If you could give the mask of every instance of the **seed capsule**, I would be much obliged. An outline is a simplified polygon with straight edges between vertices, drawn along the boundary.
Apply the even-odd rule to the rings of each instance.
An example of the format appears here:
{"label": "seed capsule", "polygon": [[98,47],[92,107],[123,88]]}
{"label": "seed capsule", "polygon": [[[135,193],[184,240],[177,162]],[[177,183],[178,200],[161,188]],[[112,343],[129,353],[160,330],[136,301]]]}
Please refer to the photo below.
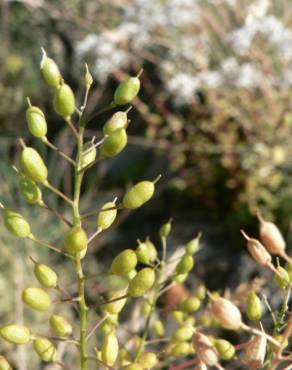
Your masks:
{"label": "seed capsule", "polygon": [[91,141],[84,144],[83,152],[81,156],[81,168],[84,168],[88,166],[95,161],[97,152],[95,147],[94,146]]}
{"label": "seed capsule", "polygon": [[143,369],[151,369],[157,365],[158,361],[157,356],[155,353],[151,352],[144,352],[139,356],[137,360],[138,364],[142,366]]}
{"label": "seed capsule", "polygon": [[187,313],[192,313],[198,311],[201,305],[201,301],[196,297],[191,297],[187,298],[182,302],[180,307],[182,311],[186,312]]}
{"label": "seed capsule", "polygon": [[26,111],[26,118],[28,125],[29,130],[32,135],[38,138],[41,138],[46,136],[47,132],[47,124],[44,113],[41,109],[35,106],[29,106],[27,110]]}
{"label": "seed capsule", "polygon": [[222,339],[218,339],[214,341],[214,345],[217,350],[219,355],[221,359],[226,360],[231,360],[235,355],[235,349],[233,345],[229,342],[226,340]]}
{"label": "seed capsule", "polygon": [[120,111],[113,114],[113,115],[106,123],[103,128],[103,132],[105,135],[109,135],[116,131],[120,129],[125,129],[127,125],[127,113],[122,111]]}
{"label": "seed capsule", "polygon": [[194,370],[208,370],[207,366],[203,363],[199,363],[195,368]]}
{"label": "seed capsule", "polygon": [[68,117],[72,115],[74,113],[75,109],[75,98],[72,90],[69,85],[68,85],[64,83],[56,90],[53,103],[55,111],[60,115],[63,117]]}
{"label": "seed capsule", "polygon": [[138,261],[142,263],[147,264],[151,263],[150,261],[150,257],[148,245],[145,243],[141,243],[143,242],[138,241],[138,246],[136,250],[136,253]]}
{"label": "seed capsule", "polygon": [[281,289],[286,289],[290,284],[290,278],[288,273],[283,267],[279,266],[278,265],[276,269],[277,273],[276,275],[275,273],[275,280],[278,285]]}
{"label": "seed capsule", "polygon": [[122,367],[122,370],[143,370],[143,368],[140,364],[136,363],[133,363]]}
{"label": "seed capsule", "polygon": [[35,149],[30,147],[26,147],[21,153],[20,162],[21,172],[22,170],[23,174],[27,176],[27,178],[33,181],[43,183],[47,180],[48,175],[48,171],[46,166],[42,158],[39,154]]}
{"label": "seed capsule", "polygon": [[184,282],[188,277],[188,273],[184,274],[178,274],[173,277],[173,281],[180,284]]}
{"label": "seed capsule", "polygon": [[32,181],[25,176],[24,175],[20,175],[19,182],[20,191],[25,200],[30,204],[41,204],[42,202],[42,194],[41,190],[34,181]]}
{"label": "seed capsule", "polygon": [[151,289],[154,283],[155,279],[155,273],[153,269],[149,268],[143,268],[143,269],[139,271],[135,277],[130,281],[129,288],[129,292],[130,296],[135,297],[139,297],[144,295],[147,291]]}
{"label": "seed capsule", "polygon": [[205,299],[206,295],[206,287],[202,284],[198,286],[195,292],[195,295],[198,299],[203,300]]}
{"label": "seed capsule", "polygon": [[34,348],[36,352],[43,362],[52,362],[56,361],[57,351],[55,347],[52,342],[47,339],[43,338],[39,338],[34,340]]}
{"label": "seed capsule", "polygon": [[183,312],[178,310],[174,310],[173,312],[172,310],[172,315],[174,320],[179,324],[182,324],[184,321],[186,317],[186,314]]}
{"label": "seed capsule", "polygon": [[217,364],[219,360],[218,355],[218,351],[206,335],[196,332],[198,333],[194,333],[193,338],[193,346],[200,361],[204,363],[205,365],[209,366],[213,366]]}
{"label": "seed capsule", "polygon": [[[283,349],[286,349],[287,348],[289,344],[289,341],[286,337],[285,342],[284,340],[284,336],[280,334],[275,334],[277,335],[273,335],[273,338],[277,340],[280,345],[281,345]],[[271,348],[275,351],[277,351],[279,347],[272,343],[271,344]],[[284,343],[282,342],[284,341]]]}
{"label": "seed capsule", "polygon": [[266,266],[270,266],[271,264],[271,256],[267,251],[263,245],[257,240],[249,237],[246,235],[244,231],[241,231],[241,232],[247,241],[247,247],[250,253],[254,259],[259,265]]}
{"label": "seed capsule", "polygon": [[117,210],[115,202],[106,202],[102,207],[97,219],[97,228],[104,230],[108,229],[112,224],[115,220],[117,215]]}
{"label": "seed capsule", "polygon": [[114,301],[105,305],[105,310],[110,313],[113,314],[117,314],[121,312],[125,305],[127,300],[127,298],[119,299],[121,297],[125,296],[127,292],[127,289],[123,289],[125,290],[121,290],[114,293],[109,296],[109,300],[113,300],[118,299],[119,300]]}
{"label": "seed capsule", "polygon": [[5,209],[4,210],[4,222],[7,229],[15,236],[20,238],[24,238],[28,237],[31,233],[30,225],[29,224],[24,218],[21,214],[18,213],[11,210]]}
{"label": "seed capsule", "polygon": [[69,230],[65,236],[64,241],[64,247],[67,252],[73,255],[75,255],[85,250],[87,247],[88,240],[86,232],[80,227],[76,226]]}
{"label": "seed capsule", "polygon": [[165,334],[165,329],[164,325],[161,320],[155,320],[152,325],[152,329],[155,334],[159,337],[163,337]]}
{"label": "seed capsule", "polygon": [[255,321],[259,321],[261,318],[263,314],[263,309],[262,304],[260,299],[254,291],[252,291],[248,296],[246,310],[247,318],[248,316],[249,320]]}
{"label": "seed capsule", "polygon": [[128,209],[134,209],[139,207],[151,199],[154,193],[155,187],[154,183],[149,181],[142,181],[133,186],[130,190],[125,193],[123,200],[123,206]]}
{"label": "seed capsule", "polygon": [[197,237],[188,242],[186,246],[186,253],[192,255],[198,252],[200,247],[199,245],[201,236],[201,232]]}
{"label": "seed capsule", "polygon": [[264,245],[271,254],[275,254],[282,255],[286,247],[286,244],[284,239],[280,231],[276,225],[274,223],[266,221],[261,217],[259,215],[260,225],[260,237]]}
{"label": "seed capsule", "polygon": [[137,259],[136,255],[134,251],[130,249],[127,249],[122,252],[116,256],[112,263],[111,268],[111,272],[118,275],[125,276],[130,272],[135,269],[135,268],[137,264]]}
{"label": "seed capsule", "polygon": [[113,157],[117,155],[124,149],[127,144],[128,139],[126,131],[127,130],[121,129],[115,131],[107,137],[100,147],[100,151],[103,157]]}
{"label": "seed capsule", "polygon": [[41,71],[44,79],[47,84],[52,87],[58,87],[60,83],[61,79],[61,74],[57,65],[54,61],[53,59],[47,57],[44,51],[43,50],[44,54],[41,63]]}
{"label": "seed capsule", "polygon": [[32,308],[38,311],[46,311],[50,308],[51,304],[51,300],[48,294],[43,289],[39,288],[28,288],[23,291],[22,298],[24,302],[25,303]]}
{"label": "seed capsule", "polygon": [[190,340],[191,339],[193,334],[193,330],[191,326],[189,326],[185,325],[185,326],[178,328],[173,335],[173,339],[176,341],[181,341],[181,342]]}
{"label": "seed capsule", "polygon": [[159,231],[160,237],[166,237],[170,234],[171,230],[171,219],[170,221],[161,226],[160,230]]}
{"label": "seed capsule", "polygon": [[114,103],[118,105],[122,105],[127,104],[132,102],[133,100],[137,95],[140,89],[140,81],[138,77],[130,77],[120,83],[116,90],[114,94]]}
{"label": "seed capsule", "polygon": [[248,367],[250,369],[256,370],[262,368],[266,354],[267,340],[265,335],[257,335],[253,337],[252,338],[249,343],[245,348],[244,362]]}
{"label": "seed capsule", "polygon": [[84,77],[84,81],[86,86],[89,87],[91,86],[93,82],[93,78],[88,68],[87,64],[85,64],[86,70],[85,76]]}
{"label": "seed capsule", "polygon": [[131,364],[133,360],[132,361],[132,357],[129,351],[124,348],[121,348],[119,351],[118,360],[118,364],[119,364],[118,368]]}
{"label": "seed capsule", "polygon": [[54,288],[57,286],[58,282],[58,277],[54,270],[48,266],[44,264],[36,263],[34,266],[34,273],[36,277],[42,286],[46,288]]}
{"label": "seed capsule", "polygon": [[145,244],[146,244],[148,248],[149,258],[149,262],[151,263],[155,261],[157,257],[157,251],[155,246],[148,237],[145,242]]}
{"label": "seed capsule", "polygon": [[119,345],[118,340],[114,331],[104,337],[102,345],[101,353],[102,361],[104,361],[107,365],[112,366],[113,366],[118,356],[119,349]]}
{"label": "seed capsule", "polygon": [[21,325],[11,324],[13,325],[7,325],[0,328],[0,335],[2,338],[10,343],[15,344],[25,344],[29,342],[31,338],[31,334],[30,330],[26,327]]}
{"label": "seed capsule", "polygon": [[215,319],[219,321],[222,326],[228,329],[234,330],[238,330],[242,325],[242,318],[241,313],[237,307],[230,301],[224,298],[220,297],[211,297],[211,310],[213,315]]}
{"label": "seed capsule", "polygon": [[186,356],[190,353],[191,347],[190,343],[186,342],[178,342],[177,344],[176,342],[171,350],[171,354],[176,357],[185,356]]}
{"label": "seed capsule", "polygon": [[178,274],[182,274],[189,273],[192,269],[194,265],[194,260],[192,256],[193,255],[185,254],[179,262],[176,267],[176,271]]}
{"label": "seed capsule", "polygon": [[8,362],[5,358],[6,357],[0,356],[0,370],[12,370],[12,368]]}
{"label": "seed capsule", "polygon": [[72,333],[72,327],[70,323],[60,315],[52,315],[50,318],[50,325],[52,329],[58,336],[62,337],[66,337],[71,335]]}

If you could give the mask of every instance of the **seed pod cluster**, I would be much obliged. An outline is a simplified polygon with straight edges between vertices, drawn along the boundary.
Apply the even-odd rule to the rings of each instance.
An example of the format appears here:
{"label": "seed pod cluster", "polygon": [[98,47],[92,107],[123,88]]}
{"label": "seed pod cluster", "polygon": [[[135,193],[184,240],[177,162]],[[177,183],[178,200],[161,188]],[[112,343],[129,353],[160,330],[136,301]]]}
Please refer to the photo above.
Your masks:
{"label": "seed pod cluster", "polygon": [[135,209],[140,207],[145,203],[151,199],[154,193],[155,187],[154,183],[150,181],[141,181],[135,185],[129,190],[128,190],[124,196],[123,200],[123,204],[124,208],[129,209]]}

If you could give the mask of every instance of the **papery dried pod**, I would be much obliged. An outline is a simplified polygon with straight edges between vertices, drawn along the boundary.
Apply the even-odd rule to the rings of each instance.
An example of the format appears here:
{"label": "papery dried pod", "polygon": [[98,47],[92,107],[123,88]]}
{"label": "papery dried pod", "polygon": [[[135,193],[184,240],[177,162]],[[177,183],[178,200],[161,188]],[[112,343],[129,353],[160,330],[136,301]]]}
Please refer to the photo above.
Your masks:
{"label": "papery dried pod", "polygon": [[155,189],[155,182],[147,181],[141,181],[135,185],[127,191],[123,198],[123,206],[128,209],[134,209],[138,208],[151,199],[154,193]]}
{"label": "papery dried pod", "polygon": [[30,204],[43,204],[42,199],[42,194],[41,190],[36,183],[28,178],[24,175],[20,173],[19,180],[19,185],[20,191],[25,200]]}
{"label": "papery dried pod", "polygon": [[206,365],[204,363],[200,362],[194,369],[195,370],[208,370]]}
{"label": "papery dried pod", "polygon": [[262,216],[258,214],[258,218],[260,222],[260,238],[264,245],[271,254],[282,255],[284,251],[285,251],[286,245],[285,241],[280,231],[276,225],[274,223],[264,220]]}
{"label": "papery dried pod", "polygon": [[87,235],[84,229],[78,226],[74,226],[76,227],[71,228],[66,234],[64,238],[64,249],[69,253],[73,255],[77,255],[76,254],[81,252],[87,248],[88,240]]}
{"label": "papery dried pod", "polygon": [[113,157],[117,155],[126,147],[128,140],[127,134],[125,129],[119,129],[110,134],[104,141],[101,145],[100,148],[100,152],[103,157]]}
{"label": "papery dried pod", "polygon": [[111,265],[111,269],[110,269],[112,273],[117,275],[126,276],[133,270],[134,270],[137,264],[137,258],[136,254],[133,250],[129,249],[126,249],[115,257]]}
{"label": "papery dried pod", "polygon": [[249,343],[245,348],[245,351],[243,361],[248,367],[250,369],[254,370],[261,369],[263,365],[266,353],[267,343],[267,339],[264,333],[262,334],[264,335],[256,335],[252,337]]}
{"label": "papery dried pod", "polygon": [[127,112],[119,111],[115,113],[114,113],[110,119],[106,122],[103,128],[103,132],[105,135],[109,135],[116,131],[120,129],[125,129],[127,125]]}
{"label": "papery dried pod", "polygon": [[53,103],[55,111],[60,115],[65,118],[70,116],[74,113],[75,109],[75,99],[74,94],[70,86],[64,83],[59,87],[58,87],[55,93],[54,99]]}
{"label": "papery dried pod", "polygon": [[58,282],[58,277],[55,271],[50,267],[44,264],[39,263],[35,263],[34,268],[34,273],[36,277],[42,286],[46,288],[54,288],[57,286]]}
{"label": "papery dried pod", "polygon": [[211,301],[211,311],[214,317],[221,325],[227,329],[236,330],[240,329],[242,326],[242,316],[240,310],[230,301],[224,298],[220,297],[215,297],[209,294]]}
{"label": "papery dried pod", "polygon": [[46,166],[41,156],[40,155],[34,148],[30,147],[25,147],[22,151],[20,158],[20,167],[23,174],[28,178],[33,181],[42,183],[46,182],[48,175],[48,171]]}
{"label": "papery dried pod", "polygon": [[5,340],[10,343],[15,344],[25,344],[29,342],[31,338],[31,333],[29,329],[26,326],[14,324],[3,326],[0,329],[0,336]]}
{"label": "papery dried pod", "polygon": [[210,366],[214,366],[218,364],[219,358],[218,352],[214,345],[212,343],[207,336],[199,332],[195,332],[192,340],[194,349],[200,361],[204,363],[205,365]]}
{"label": "papery dried pod", "polygon": [[102,361],[106,364],[110,366],[113,366],[117,359],[119,350],[119,345],[117,337],[115,331],[111,332],[105,336],[102,343],[101,354]]}
{"label": "papery dried pod", "polygon": [[271,256],[264,246],[256,239],[250,238],[242,229],[241,232],[244,237],[247,241],[247,247],[250,253],[256,262],[260,265],[270,267],[272,259]]}
{"label": "papery dried pod", "polygon": [[4,356],[0,356],[0,370],[12,370],[12,368]]}
{"label": "papery dried pod", "polygon": [[31,287],[30,288],[26,288],[23,292],[22,297],[23,302],[25,303],[32,308],[38,311],[46,311],[50,308],[51,304],[51,300],[49,295],[48,295],[44,289]]}
{"label": "papery dried pod", "polygon": [[100,229],[105,230],[109,228],[115,220],[117,215],[117,210],[116,206],[115,201],[111,202],[108,202],[103,205],[99,214],[98,213],[97,222],[97,228]]}
{"label": "papery dried pod", "polygon": [[43,362],[52,362],[56,361],[57,351],[54,345],[50,340],[43,338],[38,338],[34,340],[34,348],[36,352]]}
{"label": "papery dried pod", "polygon": [[153,269],[146,267],[139,271],[135,277],[130,281],[129,288],[129,295],[132,297],[138,297],[142,296],[148,291],[151,289],[155,281],[155,273]]}
{"label": "papery dried pod", "polygon": [[72,326],[66,319],[59,315],[54,314],[54,315],[51,316],[49,321],[51,327],[56,334],[61,337],[66,337],[71,335],[72,333]]}
{"label": "papery dried pod", "polygon": [[61,74],[59,69],[57,65],[53,59],[47,57],[46,53],[44,49],[42,49],[43,55],[40,66],[43,77],[47,84],[52,87],[58,87],[61,81]]}
{"label": "papery dried pod", "polygon": [[115,91],[114,96],[114,103],[118,105],[122,105],[127,104],[132,102],[133,100],[137,95],[140,89],[140,81],[138,77],[130,77],[125,80],[121,82]]}
{"label": "papery dried pod", "polygon": [[28,126],[30,132],[34,137],[41,138],[45,137],[47,133],[47,123],[43,111],[39,108],[35,106],[30,105],[27,109],[26,112],[26,118]]}
{"label": "papery dried pod", "polygon": [[30,225],[29,224],[22,215],[18,213],[8,209],[4,209],[4,222],[7,229],[15,236],[19,238],[24,238],[28,237],[31,233]]}
{"label": "papery dried pod", "polygon": [[284,268],[279,265],[275,270],[275,280],[278,285],[281,289],[286,289],[290,284],[291,286],[292,282],[290,282],[290,277],[288,272]]}

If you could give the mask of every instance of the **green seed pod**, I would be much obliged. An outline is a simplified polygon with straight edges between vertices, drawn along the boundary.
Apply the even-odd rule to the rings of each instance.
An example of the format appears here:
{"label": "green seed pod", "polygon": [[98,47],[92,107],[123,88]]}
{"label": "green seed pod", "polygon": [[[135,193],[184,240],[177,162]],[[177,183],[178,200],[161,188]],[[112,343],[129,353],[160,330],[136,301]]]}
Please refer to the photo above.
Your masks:
{"label": "green seed pod", "polygon": [[128,273],[135,269],[135,268],[137,264],[137,259],[136,255],[134,251],[130,249],[126,249],[115,257],[111,265],[111,272],[114,274],[123,276],[127,276]]}
{"label": "green seed pod", "polygon": [[104,361],[108,366],[113,366],[117,359],[119,350],[119,345],[117,337],[114,331],[104,337],[102,344],[101,355],[103,363]]}
{"label": "green seed pod", "polygon": [[148,245],[145,243],[140,242],[142,241],[138,241],[138,246],[136,250],[136,253],[138,261],[145,264],[149,264],[150,262],[150,257]]}
{"label": "green seed pod", "polygon": [[10,343],[15,344],[25,344],[29,342],[31,338],[31,334],[30,330],[26,327],[21,325],[11,324],[13,325],[7,325],[0,328],[0,336],[5,340]]}
{"label": "green seed pod", "polygon": [[193,334],[193,328],[190,326],[183,326],[176,330],[174,334],[173,335],[173,339],[176,341],[182,342],[187,341],[191,339]]}
{"label": "green seed pod", "polygon": [[130,190],[125,193],[123,200],[123,206],[128,209],[135,209],[141,206],[152,198],[155,188],[154,183],[149,181],[142,181],[133,186]]}
{"label": "green seed pod", "polygon": [[85,66],[86,68],[86,72],[84,77],[84,81],[86,86],[89,87],[91,86],[93,82],[93,78],[90,72],[89,71],[87,64]]}
{"label": "green seed pod", "polygon": [[159,231],[160,237],[166,237],[170,234],[171,230],[171,220],[169,221],[163,225],[161,227]]}
{"label": "green seed pod", "polygon": [[71,335],[72,333],[72,327],[70,323],[60,315],[52,315],[50,318],[49,322],[52,329],[58,336],[63,337],[67,337]]}
{"label": "green seed pod", "polygon": [[41,204],[42,202],[42,194],[41,190],[34,181],[32,181],[25,176],[24,175],[20,175],[19,179],[19,183],[20,191],[25,200],[30,204]]}
{"label": "green seed pod", "polygon": [[35,106],[29,106],[26,111],[26,118],[28,125],[29,130],[30,132],[34,137],[41,138],[45,137],[47,133],[47,123],[43,111],[39,108]]}
{"label": "green seed pod", "polygon": [[72,228],[66,233],[64,240],[64,249],[69,253],[73,255],[75,255],[83,251],[87,248],[88,238],[86,232],[80,227],[76,226]]}
{"label": "green seed pod", "polygon": [[69,85],[68,85],[64,83],[56,90],[53,103],[55,111],[60,115],[63,117],[68,117],[72,115],[74,113],[75,109],[75,98],[72,90]]}
{"label": "green seed pod", "polygon": [[36,352],[43,362],[52,362],[56,361],[57,351],[55,347],[51,341],[47,339],[43,338],[39,338],[34,340],[34,348]]}
{"label": "green seed pod", "polygon": [[185,254],[177,265],[176,267],[176,271],[178,274],[182,274],[189,273],[192,269],[194,265],[194,260],[192,256],[188,254]]}
{"label": "green seed pod", "polygon": [[155,353],[151,352],[145,352],[138,356],[137,363],[142,366],[143,369],[151,369],[157,365],[158,361],[157,355]]}
{"label": "green seed pod", "polygon": [[175,310],[172,312],[173,318],[178,324],[182,324],[184,321],[186,317],[186,314],[184,312],[177,310]]}
{"label": "green seed pod", "polygon": [[97,228],[104,230],[108,229],[112,224],[115,220],[117,215],[117,210],[115,202],[108,202],[103,205],[99,214],[97,218]]}
{"label": "green seed pod", "polygon": [[51,300],[48,294],[43,289],[39,288],[28,288],[23,291],[22,298],[24,302],[25,303],[32,308],[38,311],[46,311],[50,308],[51,304]]}
{"label": "green seed pod", "polygon": [[132,280],[137,274],[137,270],[135,269],[131,271],[127,274],[128,281]]}
{"label": "green seed pod", "polygon": [[21,170],[26,177],[31,180],[37,182],[44,183],[47,179],[48,175],[48,171],[46,166],[42,158],[39,154],[35,149],[30,147],[27,147],[22,151],[20,159],[20,164]]}
{"label": "green seed pod", "polygon": [[201,301],[196,297],[191,297],[184,299],[180,306],[181,310],[187,313],[192,313],[198,311],[201,305]]}
{"label": "green seed pod", "polygon": [[199,250],[199,245],[201,234],[200,234],[195,238],[191,240],[191,241],[187,243],[186,248],[186,253],[192,255],[198,252]]}
{"label": "green seed pod", "polygon": [[231,360],[235,355],[235,349],[233,345],[229,342],[226,340],[222,339],[218,339],[214,341],[214,345],[217,350],[219,355],[222,360]]}
{"label": "green seed pod", "polygon": [[173,281],[177,283],[182,283],[187,279],[188,275],[188,273],[184,274],[179,274],[174,276]]}
{"label": "green seed pod", "polygon": [[198,286],[195,292],[195,295],[198,299],[203,300],[205,299],[206,295],[206,287],[202,284]]}
{"label": "green seed pod", "polygon": [[105,321],[100,325],[100,329],[103,335],[107,335],[111,333],[114,329],[115,331],[115,324],[112,324],[114,323],[108,321],[107,319],[106,321]]}
{"label": "green seed pod", "polygon": [[116,131],[120,129],[125,129],[127,125],[127,113],[122,111],[121,111],[114,113],[112,117],[107,121],[103,128],[103,132],[105,135],[109,135]]}
{"label": "green seed pod", "polygon": [[275,274],[275,281],[280,288],[282,289],[286,289],[290,284],[290,277],[288,273],[283,267],[279,266],[276,269],[278,273],[279,274]]}
{"label": "green seed pod", "polygon": [[58,87],[61,81],[61,74],[57,65],[54,61],[53,59],[47,57],[45,53],[45,51],[41,62],[41,71],[44,79],[47,84],[52,87]]}
{"label": "green seed pod", "polygon": [[88,166],[95,161],[97,152],[95,147],[94,146],[91,141],[84,144],[83,152],[81,156],[81,168],[84,168]]}
{"label": "green seed pod", "polygon": [[21,214],[18,213],[11,210],[5,209],[4,210],[4,222],[7,229],[15,236],[20,238],[24,238],[28,237],[31,233],[30,225],[29,224],[24,218]]}
{"label": "green seed pod", "polygon": [[132,102],[133,100],[137,95],[140,89],[140,81],[138,77],[130,77],[125,80],[121,82],[115,91],[114,96],[114,103],[118,105],[122,105],[127,104]]}
{"label": "green seed pod", "polygon": [[[125,305],[127,300],[127,298],[123,298],[113,302],[109,303],[105,305],[105,310],[110,313],[113,314],[117,314],[121,312]],[[114,293],[109,296],[109,300],[112,300],[117,299],[126,295],[127,291],[127,289],[125,290],[121,290]]]}
{"label": "green seed pod", "polygon": [[58,282],[58,277],[54,270],[45,264],[37,263],[34,265],[34,273],[36,277],[42,286],[46,288],[54,288],[57,286]]}
{"label": "green seed pod", "polygon": [[119,364],[118,368],[131,364],[133,360],[131,355],[129,351],[124,348],[121,348],[119,351],[118,360],[118,364]]}
{"label": "green seed pod", "polygon": [[5,358],[6,357],[0,356],[0,370],[12,370],[12,368],[8,362]]}
{"label": "green seed pod", "polygon": [[142,312],[144,316],[148,317],[152,312],[153,308],[152,304],[148,301],[147,301],[143,304],[142,308]]}
{"label": "green seed pod", "polygon": [[140,364],[136,363],[133,363],[122,367],[122,370],[143,370],[143,368]]}
{"label": "green seed pod", "polygon": [[130,296],[135,297],[139,297],[144,295],[147,291],[151,289],[154,283],[155,279],[155,273],[153,269],[149,268],[143,268],[143,269],[139,271],[135,277],[130,281],[129,288],[129,292]]}
{"label": "green seed pod", "polygon": [[145,242],[146,246],[147,244],[149,256],[149,260],[151,263],[155,261],[157,257],[157,251],[155,246],[148,237]]}
{"label": "green seed pod", "polygon": [[164,325],[161,320],[155,320],[152,325],[152,329],[155,334],[159,337],[163,337],[165,334],[165,329]]}
{"label": "green seed pod", "polygon": [[100,153],[101,153],[103,157],[113,157],[117,155],[126,147],[128,140],[128,139],[126,131],[127,130],[121,129],[115,131],[107,137],[100,147]]}
{"label": "green seed pod", "polygon": [[186,342],[178,342],[177,344],[176,342],[171,350],[171,354],[176,357],[185,356],[189,354],[191,350],[191,346],[190,343]]}
{"label": "green seed pod", "polygon": [[261,318],[263,314],[263,309],[262,304],[260,299],[254,291],[252,291],[248,296],[247,301],[246,312],[248,319],[254,321],[259,321]]}

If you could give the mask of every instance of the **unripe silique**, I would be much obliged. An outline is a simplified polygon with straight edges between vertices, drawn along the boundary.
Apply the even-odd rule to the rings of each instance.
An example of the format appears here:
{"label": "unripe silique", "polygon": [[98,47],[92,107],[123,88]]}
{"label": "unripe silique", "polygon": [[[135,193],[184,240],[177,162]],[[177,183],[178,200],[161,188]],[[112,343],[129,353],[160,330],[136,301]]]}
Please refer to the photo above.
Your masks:
{"label": "unripe silique", "polygon": [[29,329],[25,326],[21,325],[14,324],[10,325],[7,325],[0,328],[0,336],[5,340],[10,343],[15,344],[25,344],[29,342],[31,338],[31,333]]}
{"label": "unripe silique", "polygon": [[41,190],[36,183],[25,176],[25,175],[21,174],[19,180],[19,185],[20,191],[25,200],[30,204],[41,204],[42,200],[42,194]]}
{"label": "unripe silique", "polygon": [[196,297],[189,297],[185,299],[184,299],[180,306],[180,309],[185,312],[188,313],[192,313],[198,311],[201,305],[201,301]]}
{"label": "unripe silique", "polygon": [[44,183],[47,179],[48,175],[48,171],[46,166],[42,158],[38,152],[33,148],[29,147],[25,147],[22,151],[20,158],[20,167],[23,174],[29,179],[36,182]]}
{"label": "unripe silique", "polygon": [[4,222],[7,229],[15,236],[20,238],[24,238],[28,237],[31,233],[30,225],[29,224],[22,215],[18,213],[11,210],[5,209],[4,210]]}
{"label": "unripe silique", "polygon": [[50,340],[43,338],[38,338],[33,341],[34,348],[36,352],[43,362],[53,362],[56,360],[57,352],[56,348]]}
{"label": "unripe silique", "polygon": [[108,229],[112,224],[115,220],[117,215],[117,211],[116,204],[113,202],[108,202],[103,205],[99,214],[97,218],[97,228],[104,230]]}
{"label": "unripe silique", "polygon": [[47,133],[47,123],[43,111],[39,108],[35,106],[29,106],[26,111],[26,118],[28,126],[30,132],[34,137],[41,138],[45,137]]}
{"label": "unripe silique", "polygon": [[235,349],[233,345],[229,342],[227,340],[221,339],[217,339],[214,341],[214,345],[217,350],[219,355],[221,359],[226,360],[231,360],[235,355]]}
{"label": "unripe silique", "polygon": [[122,105],[127,104],[132,102],[133,100],[137,95],[140,89],[140,81],[138,77],[130,77],[120,83],[116,90],[114,94],[114,103],[118,105]]}
{"label": "unripe silique", "polygon": [[199,251],[200,233],[198,236],[187,243],[186,248],[186,253],[191,255],[194,254]]}
{"label": "unripe silique", "polygon": [[118,299],[118,300],[111,302],[105,305],[105,310],[111,314],[116,314],[120,313],[125,305],[126,304],[127,298],[119,299],[118,298],[125,296],[127,292],[127,289],[123,289],[125,290],[120,290],[114,293],[109,296],[109,300],[113,300]]}
{"label": "unripe silique", "polygon": [[147,264],[151,263],[150,258],[150,256],[149,249],[146,243],[143,243],[139,241],[138,244],[138,246],[136,250],[136,253],[138,261],[142,263]]}
{"label": "unripe silique", "polygon": [[0,370],[12,370],[12,368],[8,362],[5,358],[6,357],[0,356]]}
{"label": "unripe silique", "polygon": [[100,148],[100,153],[101,153],[103,157],[113,157],[119,154],[125,147],[127,145],[128,139],[127,135],[126,130],[122,129],[118,129],[109,135],[101,145]]}
{"label": "unripe silique", "polygon": [[190,353],[191,347],[190,343],[185,341],[180,341],[182,342],[178,342],[174,343],[174,344],[171,350],[171,354],[176,357],[185,356],[186,356]]}
{"label": "unripe silique", "polygon": [[194,265],[194,260],[192,256],[193,255],[185,254],[179,262],[176,267],[176,272],[179,274],[183,274],[187,273],[191,271]]}
{"label": "unripe silique", "polygon": [[290,281],[290,277],[287,271],[283,267],[279,266],[277,266],[276,271],[277,269],[277,274],[275,274],[275,280],[278,285],[281,289],[285,289],[291,284]]}
{"label": "unripe silique", "polygon": [[53,103],[55,111],[60,115],[63,117],[68,117],[72,115],[74,113],[75,109],[75,98],[72,90],[69,85],[68,85],[64,83],[56,90]]}
{"label": "unripe silique", "polygon": [[58,277],[55,271],[50,267],[44,264],[38,263],[37,262],[34,266],[34,273],[36,277],[42,286],[46,288],[54,288],[57,286],[58,282]]}
{"label": "unripe silique", "polygon": [[136,266],[138,261],[137,260],[136,254],[133,250],[129,249],[127,249],[122,252],[116,256],[111,265],[111,272],[117,275],[126,276],[130,272],[135,269]]}
{"label": "unripe silique", "polygon": [[123,206],[128,209],[134,209],[139,207],[151,199],[154,193],[155,187],[154,183],[150,181],[142,181],[133,186],[130,190],[127,191],[123,198]]}
{"label": "unripe silique", "polygon": [[50,308],[51,304],[51,300],[49,295],[48,295],[44,289],[38,288],[30,287],[32,288],[27,288],[23,291],[22,298],[24,303],[25,303],[32,308],[38,311],[46,311]]}
{"label": "unripe silique", "polygon": [[149,260],[151,263],[155,261],[157,257],[157,251],[155,246],[148,237],[145,241],[146,246],[147,244],[149,256]]}
{"label": "unripe silique", "polygon": [[75,255],[82,252],[82,251],[86,250],[88,241],[87,235],[85,231],[81,227],[77,226],[76,226],[72,228],[66,233],[64,240],[64,249],[69,253],[73,255]]}
{"label": "unripe silique", "polygon": [[57,335],[61,337],[66,337],[71,335],[72,333],[72,326],[66,319],[59,315],[52,315],[50,318],[49,322],[52,329],[56,334]]}
{"label": "unripe silique", "polygon": [[176,341],[187,341],[191,339],[193,334],[193,328],[190,326],[188,324],[177,329],[173,335],[173,339]]}
{"label": "unripe silique", "polygon": [[48,58],[45,53],[44,55],[41,62],[41,71],[44,79],[49,86],[54,87],[58,87],[61,81],[61,74],[59,69],[57,65],[52,58]]}
{"label": "unripe silique", "polygon": [[103,132],[105,135],[109,135],[116,131],[120,129],[125,129],[127,125],[127,113],[122,111],[121,111],[114,113],[112,117],[106,122],[103,128]]}
{"label": "unripe silique", "polygon": [[246,312],[248,319],[254,321],[259,321],[261,318],[263,314],[263,307],[260,299],[254,291],[250,292],[247,299]]}
{"label": "unripe silique", "polygon": [[97,152],[95,147],[94,146],[91,141],[84,144],[83,152],[81,156],[81,168],[83,168],[88,166],[95,161]]}
{"label": "unripe silique", "polygon": [[146,267],[139,271],[135,277],[130,281],[129,288],[129,292],[130,296],[135,297],[139,297],[144,295],[147,291],[151,289],[154,283],[155,279],[155,273],[153,269]]}
{"label": "unripe silique", "polygon": [[163,322],[160,320],[155,320],[152,325],[152,329],[155,334],[160,337],[163,337],[165,334],[165,328]]}
{"label": "unripe silique", "polygon": [[171,221],[170,221],[166,223],[161,226],[159,232],[160,237],[166,237],[170,234],[171,230]]}
{"label": "unripe silique", "polygon": [[114,331],[104,337],[102,344],[101,352],[101,356],[102,360],[105,363],[110,366],[113,366],[116,360],[117,360],[119,349],[119,345],[117,337]]}
{"label": "unripe silique", "polygon": [[151,369],[157,365],[158,361],[157,355],[155,353],[151,352],[142,352],[144,353],[140,354],[137,360],[137,363],[142,366],[143,369]]}

